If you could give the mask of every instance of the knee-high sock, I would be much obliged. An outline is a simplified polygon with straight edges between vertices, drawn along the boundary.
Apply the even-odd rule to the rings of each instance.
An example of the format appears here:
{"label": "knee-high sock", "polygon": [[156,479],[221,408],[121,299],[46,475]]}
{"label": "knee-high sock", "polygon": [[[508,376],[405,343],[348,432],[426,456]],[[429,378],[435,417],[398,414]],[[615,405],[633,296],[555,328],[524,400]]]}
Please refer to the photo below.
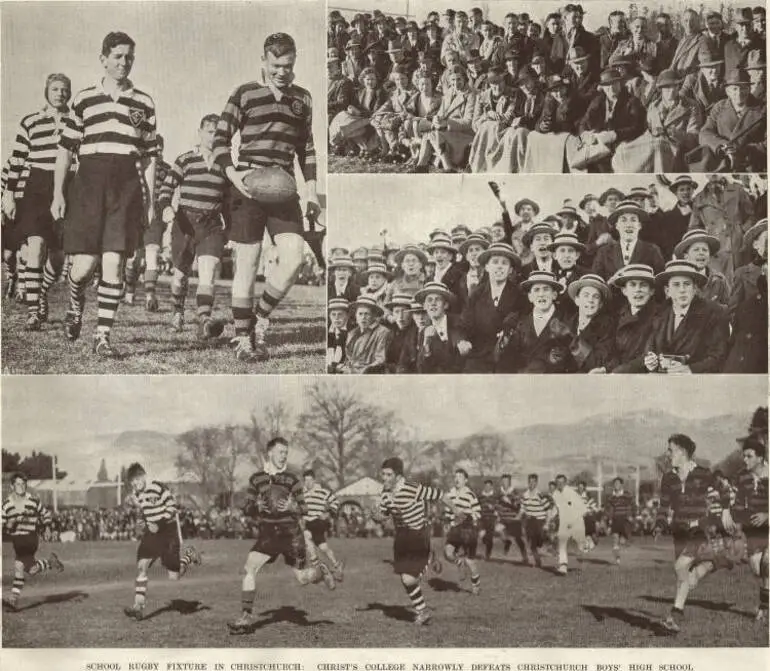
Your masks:
{"label": "knee-high sock", "polygon": [[26,271],[25,294],[26,298],[25,301],[29,315],[37,314],[40,296],[40,291],[43,278],[43,268],[27,266]]}
{"label": "knee-high sock", "polygon": [[23,574],[20,576],[14,576],[11,592],[11,600],[15,603],[18,599],[24,587],[25,583],[25,577]]}
{"label": "knee-high sock", "polygon": [[78,316],[82,316],[85,304],[85,293],[89,280],[88,276],[76,282],[71,275],[72,266],[69,271],[68,280],[70,291],[70,310]]}
{"label": "knee-high sock", "polygon": [[416,611],[423,611],[426,607],[426,603],[420,587],[419,582],[411,586],[404,585],[408,595]]}
{"label": "knee-high sock", "polygon": [[135,606],[142,607],[146,604],[146,598],[148,582],[148,578],[146,576],[141,578],[137,576],[135,583]]}
{"label": "knee-high sock", "polygon": [[196,295],[197,314],[199,319],[210,317],[212,312],[214,299],[214,287],[211,285],[203,285],[199,284]]}
{"label": "knee-high sock", "polygon": [[60,269],[53,266],[49,260],[46,264],[43,273],[43,277],[41,287],[41,294],[47,294],[50,289],[56,282],[60,273]]}
{"label": "knee-high sock", "polygon": [[251,328],[253,316],[252,307],[252,298],[244,298],[232,297],[232,311],[234,322],[236,336],[248,335]]}
{"label": "knee-high sock", "polygon": [[123,283],[108,283],[101,279],[97,290],[98,302],[98,314],[97,333],[109,334],[113,326],[123,292]]}
{"label": "knee-high sock", "polygon": [[144,287],[147,294],[154,294],[158,278],[158,270],[147,270],[146,268],[144,275]]}
{"label": "knee-high sock", "polygon": [[183,276],[183,277],[174,279],[171,289],[174,313],[184,313],[184,305],[188,290],[188,278]]}
{"label": "knee-high sock", "polygon": [[291,289],[290,286],[280,289],[276,287],[269,282],[267,282],[262,294],[259,299],[255,311],[258,317],[267,318]]}

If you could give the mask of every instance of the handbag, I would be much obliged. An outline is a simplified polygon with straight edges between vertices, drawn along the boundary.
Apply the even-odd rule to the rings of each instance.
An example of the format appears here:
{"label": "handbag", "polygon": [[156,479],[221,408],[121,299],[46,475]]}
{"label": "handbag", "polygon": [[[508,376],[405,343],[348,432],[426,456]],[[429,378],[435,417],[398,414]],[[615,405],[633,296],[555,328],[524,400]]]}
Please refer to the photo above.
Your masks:
{"label": "handbag", "polygon": [[570,136],[566,142],[565,151],[568,164],[571,169],[576,170],[582,170],[594,164],[611,157],[612,151],[608,146],[601,142],[593,144],[584,143],[581,137],[577,136]]}

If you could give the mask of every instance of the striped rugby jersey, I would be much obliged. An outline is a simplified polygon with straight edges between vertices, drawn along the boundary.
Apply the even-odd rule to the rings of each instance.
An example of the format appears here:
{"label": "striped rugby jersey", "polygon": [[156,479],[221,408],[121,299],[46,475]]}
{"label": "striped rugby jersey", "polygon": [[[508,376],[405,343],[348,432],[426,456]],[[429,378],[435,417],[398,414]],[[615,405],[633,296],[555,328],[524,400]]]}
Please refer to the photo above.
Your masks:
{"label": "striped rugby jersey", "polygon": [[294,174],[294,157],[297,156],[305,181],[316,180],[316,160],[312,129],[312,99],[309,92],[300,87],[292,85],[281,91],[280,101],[271,88],[254,80],[236,89],[227,102],[216,130],[214,145],[214,157],[223,169],[232,166],[231,146],[234,135],[240,133],[239,155],[238,160],[240,168],[251,166],[278,166]]}
{"label": "striped rugby jersey", "polygon": [[27,492],[22,498],[11,495],[2,503],[2,518],[3,528],[9,536],[19,536],[37,533],[38,527],[49,525],[52,520],[51,512],[41,502],[38,498]]}
{"label": "striped rugby jersey", "polygon": [[168,487],[157,481],[149,481],[143,490],[135,495],[136,500],[144,518],[145,522],[150,523],[160,524],[169,522],[175,519],[178,509],[174,496]]}
{"label": "striped rugby jersey", "polygon": [[497,506],[498,515],[502,523],[508,523],[520,519],[521,503],[519,495],[513,488],[507,491],[503,490],[501,486],[498,497]]}
{"label": "striped rugby jersey", "polygon": [[311,521],[321,519],[328,513],[336,515],[339,506],[339,502],[335,494],[328,489],[319,485],[315,485],[311,490],[304,490],[305,511],[302,518],[306,521]]}
{"label": "striped rugby jersey", "polygon": [[120,91],[117,99],[113,99],[101,82],[79,92],[73,100],[69,117],[60,139],[60,146],[80,156],[105,155],[127,155],[143,157],[157,156],[160,152],[157,140],[155,106],[151,97],[130,84],[128,89]]}
{"label": "striped rugby jersey", "polygon": [[179,207],[209,211],[217,211],[222,208],[225,186],[228,181],[221,166],[215,162],[209,167],[199,147],[198,147],[179,156],[168,170],[157,197],[157,201],[161,210],[171,205],[173,196],[176,189],[180,189]]}
{"label": "striped rugby jersey", "polygon": [[[247,492],[247,500],[243,510],[247,516],[255,517],[262,523],[278,524],[297,523],[300,517],[305,511],[305,504],[303,487],[301,479],[295,474],[285,469],[281,471],[270,472],[262,470],[250,476]],[[296,510],[279,511],[276,505],[279,501],[293,498],[296,503]]]}
{"label": "striped rugby jersey", "polygon": [[[24,189],[29,173],[29,167],[25,166],[15,185],[14,196],[17,201],[23,197]],[[8,188],[8,178],[10,171],[10,164],[11,160],[10,157],[3,167],[0,178],[0,189],[4,193]]]}
{"label": "striped rugby jersey", "polygon": [[591,515],[595,515],[598,511],[598,505],[597,500],[590,496],[589,492],[584,490],[580,495],[586,505],[587,512]]}
{"label": "striped rugby jersey", "polygon": [[544,521],[547,517],[549,509],[553,506],[553,501],[537,490],[533,490],[527,489],[521,496],[521,503],[524,516],[527,517]]}
{"label": "striped rugby jersey", "polygon": [[481,517],[481,506],[479,501],[475,494],[468,486],[461,488],[453,487],[448,493],[448,497],[457,509],[454,515],[454,524],[462,522],[465,516],[469,516],[473,522],[477,522]]}
{"label": "striped rugby jersey", "polygon": [[621,518],[626,519],[632,517],[635,511],[635,504],[633,496],[629,493],[624,491],[617,493],[614,491],[608,495],[605,509],[609,517],[614,518]]}
{"label": "striped rugby jersey", "polygon": [[715,479],[710,470],[701,466],[695,466],[689,473],[683,482],[675,470],[670,471],[664,474],[661,483],[660,505],[658,511],[658,519],[665,518],[672,514],[674,524],[693,526],[707,515],[709,506],[708,496],[709,490],[715,487]]}
{"label": "striped rugby jersey", "polygon": [[69,112],[58,113],[47,105],[41,110],[25,116],[21,121],[9,162],[8,187],[16,192],[16,186],[25,169],[36,169],[53,173],[60,137],[68,122]]}
{"label": "striped rugby jersey", "polygon": [[743,468],[736,478],[736,486],[735,503],[732,510],[735,521],[743,525],[750,526],[750,518],[754,513],[768,513],[768,475],[766,471],[762,476]]}
{"label": "striped rugby jersey", "polygon": [[427,503],[431,501],[439,501],[443,496],[442,490],[438,488],[405,481],[403,481],[392,491],[382,491],[379,508],[381,514],[391,516],[396,527],[404,529],[423,530],[427,525]]}
{"label": "striped rugby jersey", "polygon": [[482,492],[478,497],[481,509],[481,516],[483,520],[491,521],[497,518],[497,494],[493,491],[486,493]]}

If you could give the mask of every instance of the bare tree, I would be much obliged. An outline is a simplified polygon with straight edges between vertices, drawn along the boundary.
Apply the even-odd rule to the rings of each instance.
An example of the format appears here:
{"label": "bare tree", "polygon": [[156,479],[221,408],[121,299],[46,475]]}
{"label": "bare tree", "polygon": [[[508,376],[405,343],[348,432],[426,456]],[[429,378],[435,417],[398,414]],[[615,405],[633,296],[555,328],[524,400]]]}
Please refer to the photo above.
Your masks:
{"label": "bare tree", "polygon": [[512,470],[515,462],[512,452],[501,434],[493,432],[479,432],[471,435],[462,440],[455,452],[455,457],[457,461],[467,460],[475,465],[481,476],[500,476],[504,470]]}
{"label": "bare tree", "polygon": [[259,468],[263,467],[267,444],[272,438],[279,436],[288,437],[292,432],[291,421],[292,417],[289,409],[286,404],[281,401],[275,401],[264,408],[260,414],[253,410],[250,416],[250,423],[248,430],[254,452],[250,455],[252,463]]}

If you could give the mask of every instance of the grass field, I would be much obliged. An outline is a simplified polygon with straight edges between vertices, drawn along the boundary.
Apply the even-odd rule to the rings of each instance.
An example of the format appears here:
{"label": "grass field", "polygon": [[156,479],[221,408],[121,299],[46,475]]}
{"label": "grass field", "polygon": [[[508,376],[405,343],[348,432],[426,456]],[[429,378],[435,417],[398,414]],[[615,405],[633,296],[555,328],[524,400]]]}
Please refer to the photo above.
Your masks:
{"label": "grass field", "polygon": [[[111,341],[121,356],[113,360],[98,359],[90,353],[91,340],[96,320],[96,297],[94,288],[89,288],[83,329],[80,339],[74,343],[66,342],[63,332],[63,320],[68,304],[68,292],[66,283],[58,283],[50,292],[50,319],[41,332],[25,333],[26,308],[7,299],[3,301],[2,337],[3,374],[179,374],[320,373],[324,371],[325,287],[295,286],[273,315],[267,339],[272,357],[266,363],[248,364],[237,361],[229,345],[233,333],[231,325],[227,326],[222,337],[212,342],[201,342],[196,338],[195,283],[191,282],[186,305],[185,330],[182,334],[171,331],[172,306],[168,278],[164,278],[158,286],[159,312],[149,313],[144,310],[144,292],[140,289],[134,306],[120,305]],[[215,315],[230,320],[229,286],[218,285],[215,300]]]}
{"label": "grass field", "polygon": [[[332,593],[320,585],[300,587],[280,559],[259,576],[255,610],[260,624],[252,634],[231,637],[225,623],[238,616],[241,568],[251,541],[199,541],[205,563],[177,584],[166,580],[159,566],[151,568],[146,619],[140,623],[127,619],[121,610],[133,601],[135,543],[125,542],[87,543],[43,546],[40,557],[55,549],[65,564],[65,572],[30,579],[17,612],[3,614],[3,645],[10,647],[568,647],[607,647],[768,646],[768,629],[753,622],[753,612],[758,599],[758,584],[745,566],[711,575],[698,588],[687,608],[684,630],[676,637],[664,636],[655,622],[669,610],[673,587],[672,548],[667,538],[656,545],[645,539],[627,549],[622,566],[611,565],[611,551],[607,538],[579,565],[575,560],[568,577],[557,577],[550,557],[543,569],[527,568],[498,555],[482,565],[482,594],[474,597],[467,582],[458,584],[456,568],[445,564],[443,574],[422,585],[435,619],[426,628],[412,626],[407,597],[390,565],[392,540],[335,540],[332,545],[347,564],[345,579]],[[12,551],[8,543],[3,546],[3,589],[9,589]]]}
{"label": "grass field", "polygon": [[[402,164],[391,164],[365,161],[355,157],[329,155],[328,173],[338,173],[342,174],[347,173],[353,174],[360,173],[406,173],[408,169]],[[436,172],[432,167],[430,173]]]}

